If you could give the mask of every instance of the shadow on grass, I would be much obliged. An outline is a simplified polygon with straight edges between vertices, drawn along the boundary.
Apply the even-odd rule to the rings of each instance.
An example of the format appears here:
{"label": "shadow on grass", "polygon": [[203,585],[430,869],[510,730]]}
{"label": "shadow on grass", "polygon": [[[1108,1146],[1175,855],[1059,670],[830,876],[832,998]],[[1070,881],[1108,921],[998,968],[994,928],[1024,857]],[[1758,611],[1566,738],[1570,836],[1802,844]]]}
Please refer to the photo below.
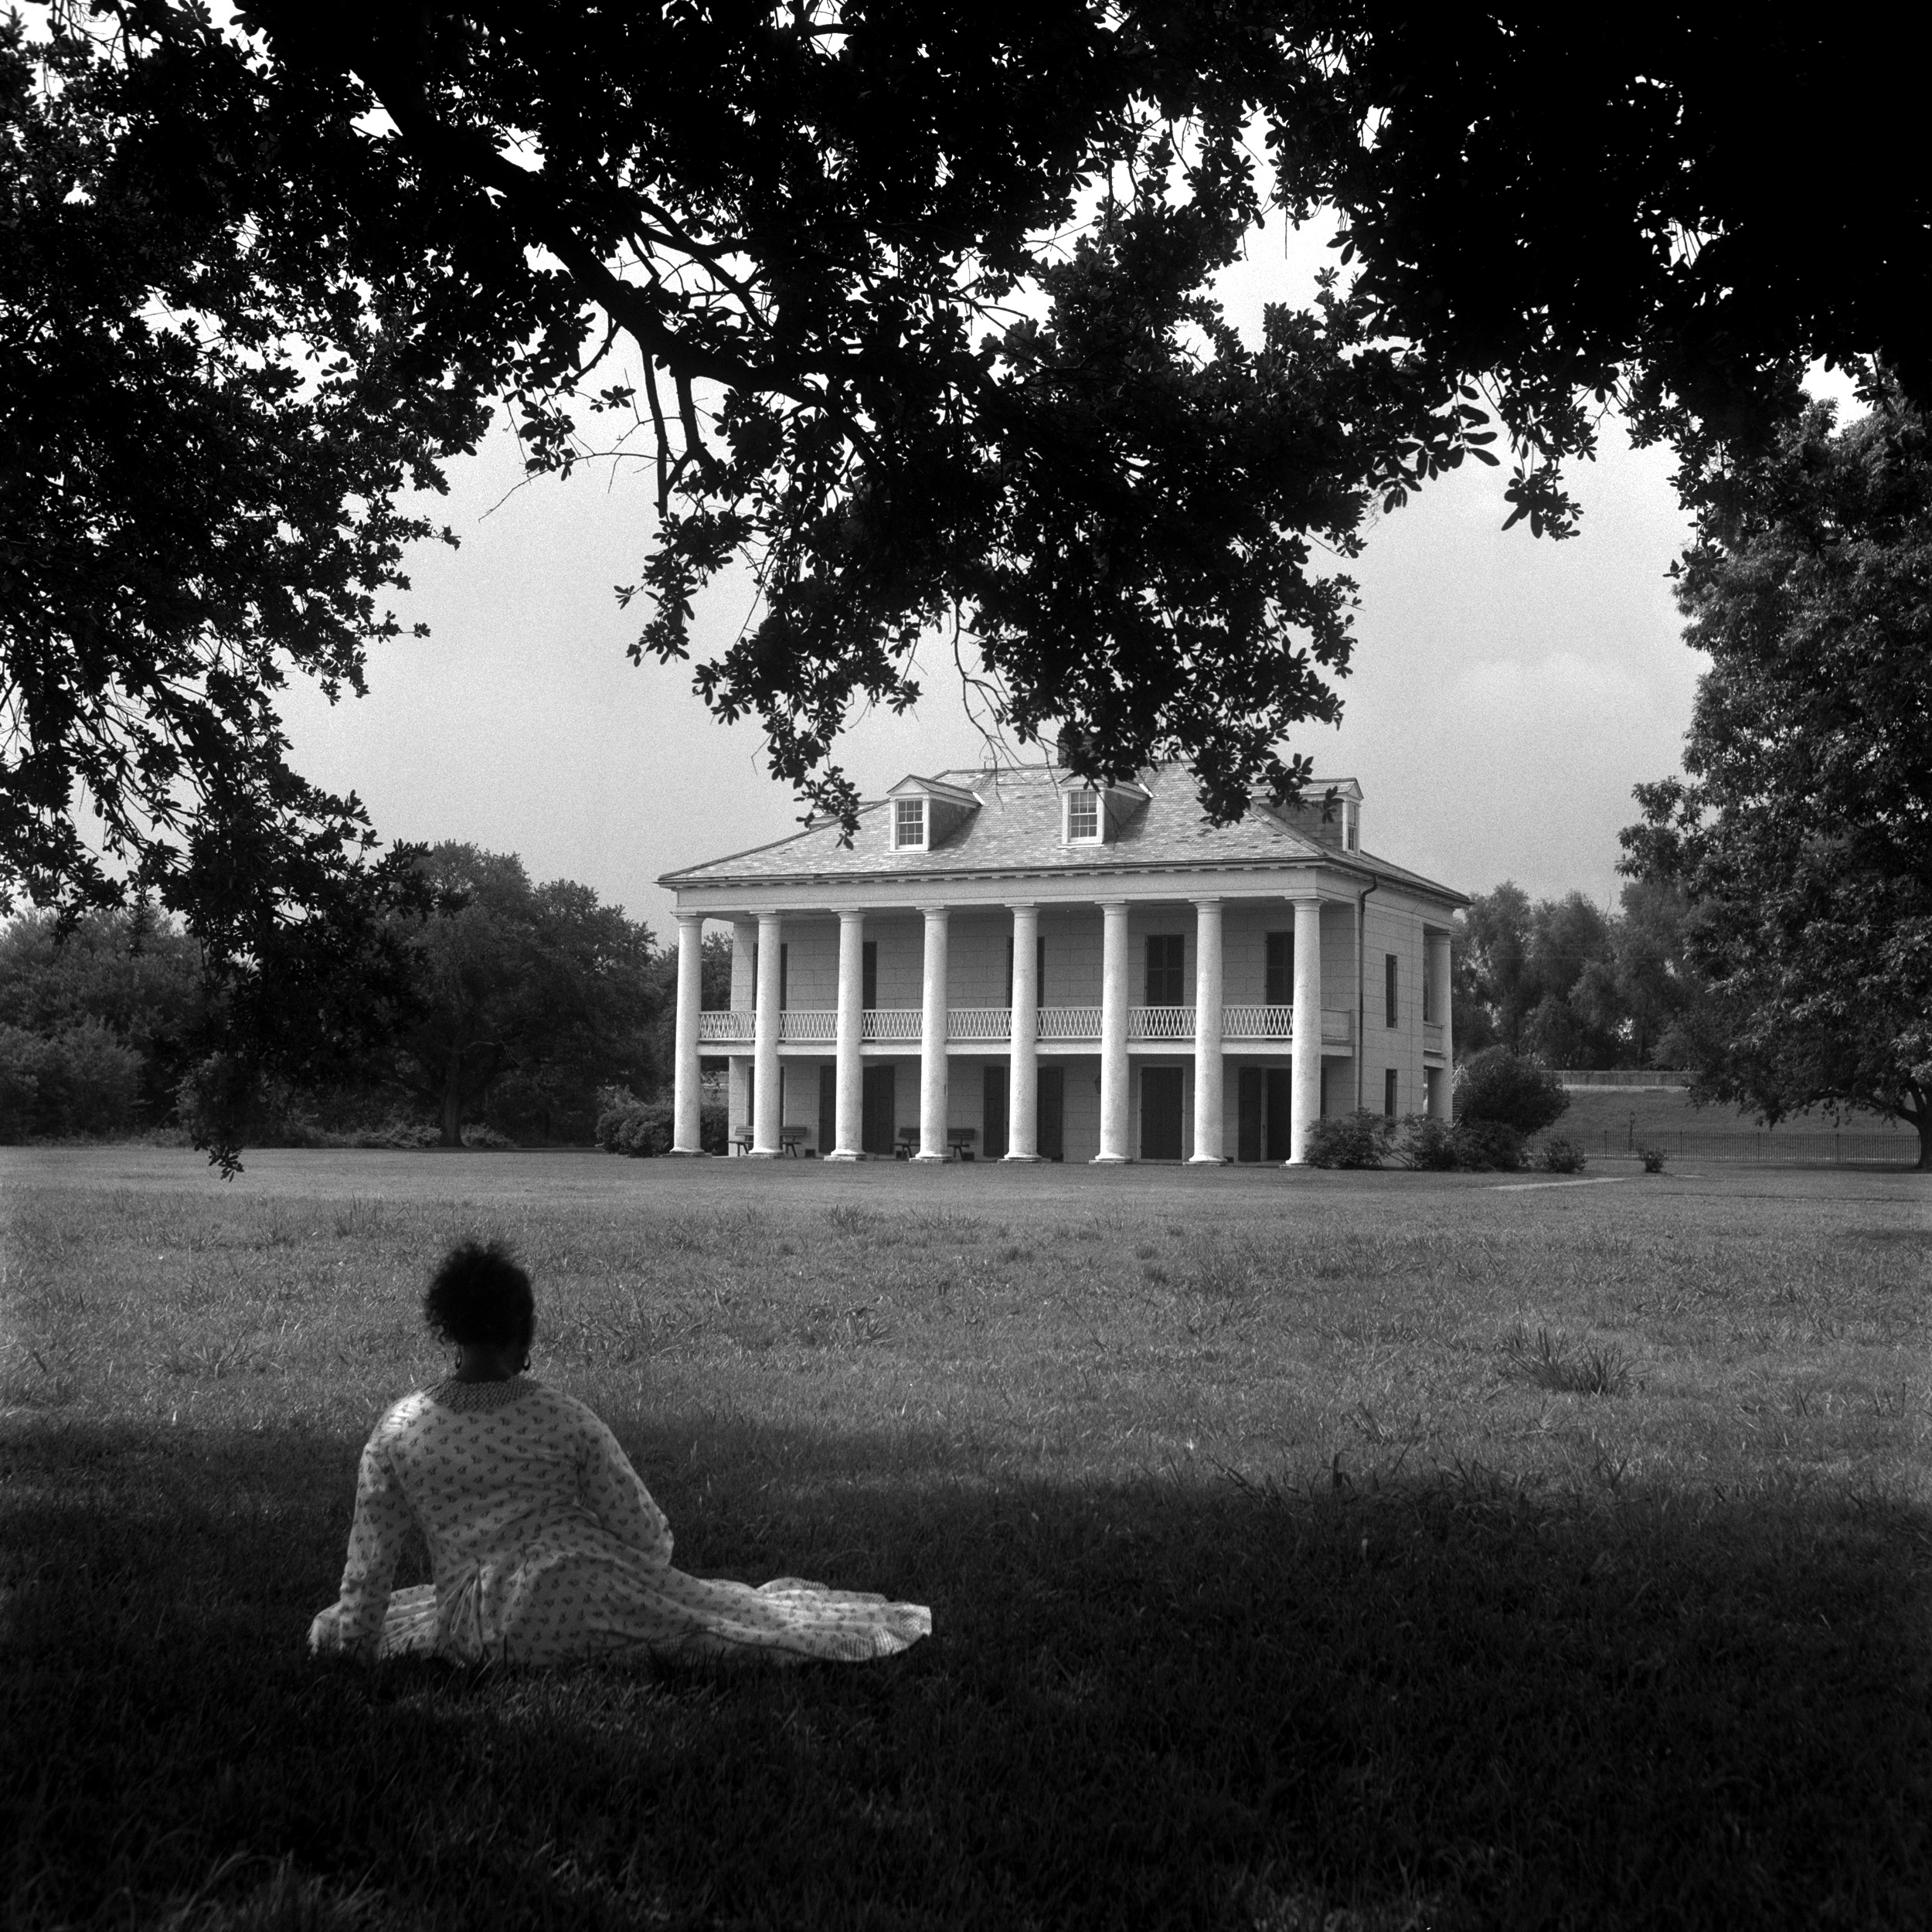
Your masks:
{"label": "shadow on grass", "polygon": [[863,1439],[789,1439],[722,1426],[700,1437],[625,1431],[696,1571],[757,1578],[785,1570],[930,1601],[935,1638],[889,1663],[776,1675],[311,1668],[301,1638],[338,1568],[356,1444],[333,1437],[51,1427],[0,1437],[5,1471],[5,1923],[294,1927],[534,1925],[1394,1927],[1922,1923],[1932,1804],[1927,1515],[1850,1495],[1539,1496],[1482,1471],[1282,1494],[1212,1476],[1103,1488],[992,1481]]}

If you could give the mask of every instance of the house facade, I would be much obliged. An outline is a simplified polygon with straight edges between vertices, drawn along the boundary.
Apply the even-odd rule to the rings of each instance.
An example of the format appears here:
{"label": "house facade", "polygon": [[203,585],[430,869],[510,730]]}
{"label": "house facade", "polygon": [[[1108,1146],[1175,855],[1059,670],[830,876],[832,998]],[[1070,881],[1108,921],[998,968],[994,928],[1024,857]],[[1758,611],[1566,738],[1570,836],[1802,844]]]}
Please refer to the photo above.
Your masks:
{"label": "house facade", "polygon": [[[1369,855],[1361,845],[1362,791],[1352,781],[1315,783],[1300,807],[1256,804],[1238,825],[1209,825],[1185,770],[1162,767],[1133,783],[1092,789],[1063,770],[1036,767],[909,777],[862,810],[851,845],[830,821],[769,845],[667,874],[679,927],[675,1151],[698,1152],[700,1058],[726,1058],[733,1152],[757,1158],[801,1151],[840,1161],[883,1156],[1085,1161],[1302,1162],[1311,1123],[1325,1112],[1451,1112],[1450,924],[1466,896]],[[701,1011],[701,946],[706,920],[729,924],[733,937],[730,1009]]]}

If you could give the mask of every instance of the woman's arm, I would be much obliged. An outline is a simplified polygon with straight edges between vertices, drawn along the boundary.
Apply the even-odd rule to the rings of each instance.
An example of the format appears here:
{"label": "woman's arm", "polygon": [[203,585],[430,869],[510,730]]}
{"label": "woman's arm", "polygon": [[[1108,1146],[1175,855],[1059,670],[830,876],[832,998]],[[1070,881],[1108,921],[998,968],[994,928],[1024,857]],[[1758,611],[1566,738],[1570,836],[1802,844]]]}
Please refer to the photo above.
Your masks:
{"label": "woman's arm", "polygon": [[580,1472],[583,1496],[606,1532],[620,1542],[652,1559],[668,1564],[673,1542],[671,1528],[608,1427],[586,1409],[587,1429],[580,1453]]}
{"label": "woman's arm", "polygon": [[360,1464],[355,1513],[338,1604],[316,1619],[311,1632],[311,1648],[373,1659],[377,1655],[397,1559],[413,1519],[393,1468],[383,1430],[379,1427],[364,1449]]}

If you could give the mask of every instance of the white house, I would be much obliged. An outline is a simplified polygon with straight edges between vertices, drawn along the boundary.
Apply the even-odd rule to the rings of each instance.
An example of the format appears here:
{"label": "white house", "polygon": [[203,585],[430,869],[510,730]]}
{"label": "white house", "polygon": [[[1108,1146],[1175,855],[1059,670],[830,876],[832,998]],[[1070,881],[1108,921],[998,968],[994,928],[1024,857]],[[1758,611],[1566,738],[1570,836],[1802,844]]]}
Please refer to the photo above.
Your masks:
{"label": "white house", "polygon": [[[1254,806],[1240,825],[1209,825],[1185,770],[1169,766],[1100,791],[1058,770],[1037,767],[908,777],[862,811],[850,845],[829,820],[772,845],[672,872],[679,941],[675,1149],[698,1151],[700,1055],[728,1057],[733,1151],[760,1157],[808,1150],[842,1162],[900,1151],[934,1162],[955,1151],[1010,1160],[1301,1161],[1310,1122],[1325,1111],[1450,1112],[1450,922],[1468,898],[1363,851],[1359,785],[1315,784],[1301,807]],[[700,943],[705,920],[730,922],[734,934],[730,1010],[700,1011]]]}

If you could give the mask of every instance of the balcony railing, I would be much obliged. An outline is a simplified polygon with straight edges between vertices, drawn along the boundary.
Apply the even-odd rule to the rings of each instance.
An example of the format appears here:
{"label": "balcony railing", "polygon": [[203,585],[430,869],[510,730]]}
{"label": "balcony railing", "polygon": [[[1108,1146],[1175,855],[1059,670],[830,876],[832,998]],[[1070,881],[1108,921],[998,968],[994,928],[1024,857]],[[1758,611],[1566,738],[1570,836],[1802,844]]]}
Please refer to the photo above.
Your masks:
{"label": "balcony railing", "polygon": [[1287,1005],[1224,1005],[1223,1011],[1223,1035],[1224,1039],[1282,1040],[1291,1039],[1293,1007]]}
{"label": "balcony railing", "polygon": [[[1271,1004],[1223,1005],[1221,1028],[1224,1041],[1287,1043],[1293,1039],[1293,1007]],[[1134,1042],[1192,1042],[1196,1009],[1190,1005],[1130,1006],[1128,1036]],[[1038,1009],[1038,1039],[1049,1045],[1101,1039],[1101,1009],[1096,1005],[1043,1007]],[[955,1008],[948,1015],[949,1041],[1005,1044],[1011,1037],[1011,1009]],[[867,1042],[918,1043],[922,1036],[922,1011],[910,1009],[867,1009],[863,1015],[862,1038]],[[837,1037],[836,1009],[787,1009],[780,1015],[780,1037],[786,1043],[833,1045]],[[754,1015],[749,1010],[705,1012],[699,1015],[699,1039],[702,1045],[750,1045],[755,1039]],[[1328,1009],[1321,1014],[1321,1042],[1327,1046],[1347,1045],[1353,1037],[1353,1015],[1347,1009]],[[1440,1052],[1443,1029],[1432,1022],[1423,1027],[1425,1047]]]}
{"label": "balcony railing", "polygon": [[1128,1038],[1135,1040],[1191,1040],[1194,1036],[1194,1008],[1191,1005],[1131,1006],[1128,1010]]}
{"label": "balcony railing", "polygon": [[952,1009],[948,1013],[948,1036],[951,1040],[1002,1042],[1011,1039],[1011,1009]]}
{"label": "balcony railing", "polygon": [[1043,1043],[1100,1039],[1101,1009],[1098,1007],[1043,1006],[1039,1009],[1038,1039]]}

